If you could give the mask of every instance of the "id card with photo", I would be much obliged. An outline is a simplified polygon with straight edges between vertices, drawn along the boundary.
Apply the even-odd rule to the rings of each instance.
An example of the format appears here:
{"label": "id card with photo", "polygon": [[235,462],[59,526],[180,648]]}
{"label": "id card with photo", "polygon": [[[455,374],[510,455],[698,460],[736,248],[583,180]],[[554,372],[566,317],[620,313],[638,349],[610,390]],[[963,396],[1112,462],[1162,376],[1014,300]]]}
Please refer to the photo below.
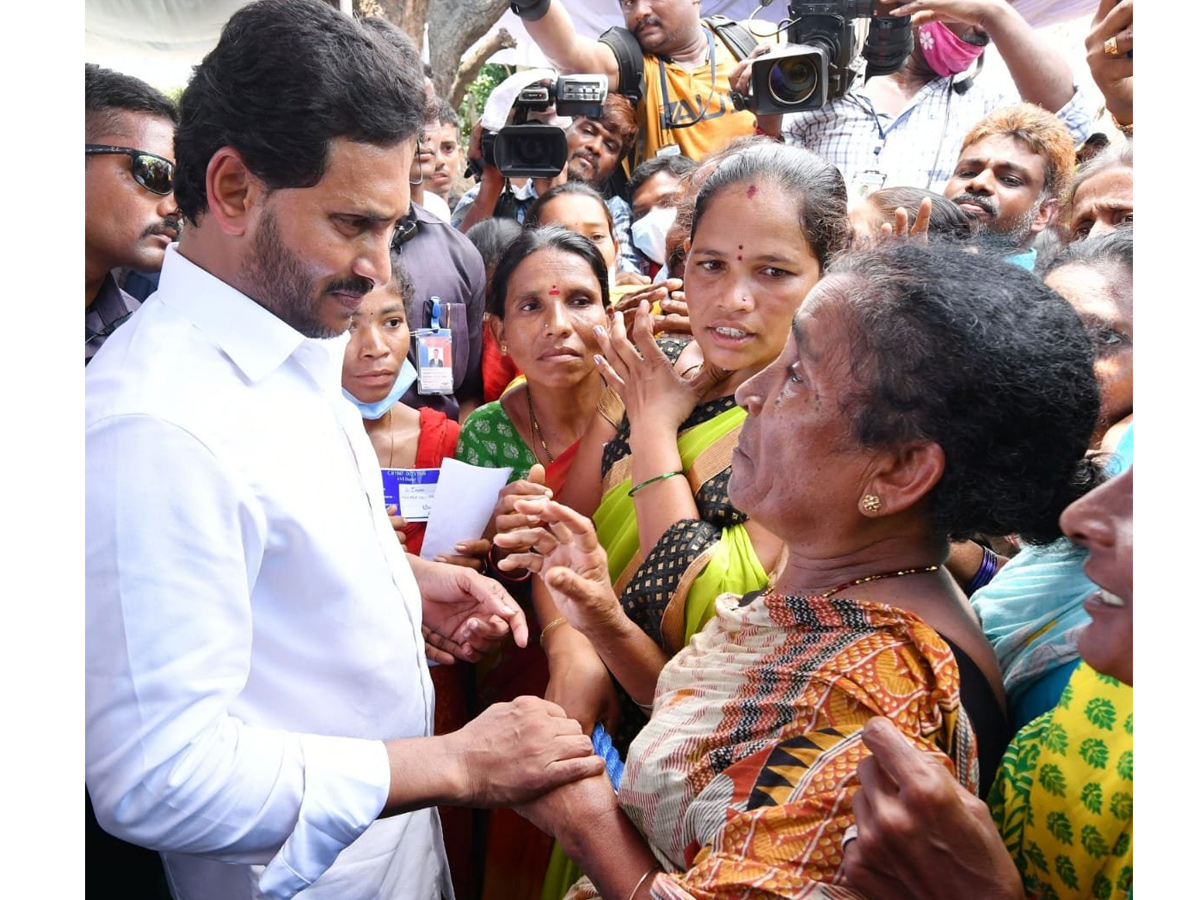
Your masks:
{"label": "id card with photo", "polygon": [[446,327],[437,329],[422,329],[413,332],[413,339],[417,347],[418,393],[423,395],[444,394],[453,394],[453,356],[452,331]]}
{"label": "id card with photo", "polygon": [[432,506],[434,494],[439,478],[440,470],[435,468],[411,469],[399,469],[382,468],[385,505],[397,507],[398,513],[409,522],[424,522],[428,520]]}

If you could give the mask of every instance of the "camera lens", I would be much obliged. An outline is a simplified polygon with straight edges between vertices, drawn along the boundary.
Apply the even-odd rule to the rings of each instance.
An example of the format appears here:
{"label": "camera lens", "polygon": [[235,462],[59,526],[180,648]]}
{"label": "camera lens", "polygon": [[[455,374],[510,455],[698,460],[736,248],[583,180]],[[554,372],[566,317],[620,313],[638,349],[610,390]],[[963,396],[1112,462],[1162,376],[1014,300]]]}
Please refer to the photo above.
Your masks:
{"label": "camera lens", "polygon": [[549,155],[546,141],[539,137],[530,136],[523,139],[517,144],[517,154],[521,162],[525,164],[543,164]]}
{"label": "camera lens", "polygon": [[782,59],[770,70],[768,78],[768,89],[773,99],[781,105],[793,105],[802,103],[811,97],[819,85],[819,76],[811,56]]}

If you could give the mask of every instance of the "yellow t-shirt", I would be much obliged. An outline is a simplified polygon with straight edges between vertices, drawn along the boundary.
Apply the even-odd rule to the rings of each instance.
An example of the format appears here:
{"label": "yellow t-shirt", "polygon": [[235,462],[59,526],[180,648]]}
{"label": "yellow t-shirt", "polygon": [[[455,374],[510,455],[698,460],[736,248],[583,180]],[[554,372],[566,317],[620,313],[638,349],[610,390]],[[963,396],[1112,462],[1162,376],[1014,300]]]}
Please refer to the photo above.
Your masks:
{"label": "yellow t-shirt", "polygon": [[[712,82],[713,67],[708,60],[690,69],[658,56],[644,54],[644,95],[638,106],[639,137],[632,166],[655,156],[660,148],[669,144],[678,144],[683,155],[696,160],[724,147],[737,137],[754,133],[756,118],[752,112],[735,110],[729,95],[729,74],[738,61],[719,35],[714,35],[716,86]],[[668,102],[663,102],[663,86],[665,75]],[[665,127],[669,121],[677,127]],[[697,124],[680,127],[693,122]]]}

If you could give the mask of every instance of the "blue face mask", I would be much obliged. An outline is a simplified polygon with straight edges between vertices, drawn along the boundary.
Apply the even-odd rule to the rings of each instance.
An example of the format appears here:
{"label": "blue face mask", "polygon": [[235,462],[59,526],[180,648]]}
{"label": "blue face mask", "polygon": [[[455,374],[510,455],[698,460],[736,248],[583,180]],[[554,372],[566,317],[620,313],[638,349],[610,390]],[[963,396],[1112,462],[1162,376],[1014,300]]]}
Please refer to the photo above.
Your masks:
{"label": "blue face mask", "polygon": [[359,400],[343,388],[343,395],[359,409],[364,419],[376,420],[382,417],[403,395],[416,380],[417,376],[417,371],[410,361],[406,358],[389,394],[380,401],[373,403],[365,403]]}

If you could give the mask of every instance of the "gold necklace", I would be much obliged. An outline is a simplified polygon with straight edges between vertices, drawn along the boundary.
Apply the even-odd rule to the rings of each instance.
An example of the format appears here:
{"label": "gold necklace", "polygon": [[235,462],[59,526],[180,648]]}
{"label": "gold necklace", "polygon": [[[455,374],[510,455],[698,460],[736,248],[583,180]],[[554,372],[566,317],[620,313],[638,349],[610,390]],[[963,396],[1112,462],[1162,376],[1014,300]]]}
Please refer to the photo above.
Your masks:
{"label": "gold necklace", "polygon": [[550,463],[554,463],[555,457],[549,450],[543,435],[542,430],[535,414],[528,382],[526,382],[526,394],[528,411],[533,431]]}
{"label": "gold necklace", "polygon": [[938,571],[942,566],[933,564],[932,566],[912,568],[866,576],[840,585],[818,595],[822,599],[828,599],[837,593],[850,587],[885,579],[906,576],[916,574],[930,573]]}

